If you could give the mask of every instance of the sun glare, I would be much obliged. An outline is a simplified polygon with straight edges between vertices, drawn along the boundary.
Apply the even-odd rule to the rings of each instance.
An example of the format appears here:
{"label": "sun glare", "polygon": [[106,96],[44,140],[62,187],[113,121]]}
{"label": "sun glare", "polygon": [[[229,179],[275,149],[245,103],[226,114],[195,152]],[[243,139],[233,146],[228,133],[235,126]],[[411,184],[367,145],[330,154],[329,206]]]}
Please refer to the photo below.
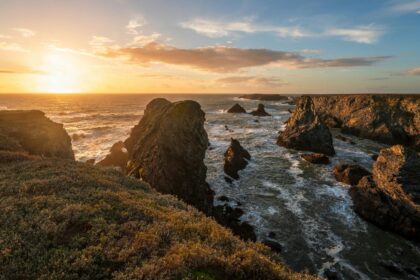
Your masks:
{"label": "sun glare", "polygon": [[53,51],[45,56],[44,60],[44,64],[41,68],[45,74],[40,76],[39,85],[39,90],[43,92],[50,93],[77,93],[82,92],[81,79],[80,71],[81,69],[76,60],[68,55],[68,54],[56,51]]}

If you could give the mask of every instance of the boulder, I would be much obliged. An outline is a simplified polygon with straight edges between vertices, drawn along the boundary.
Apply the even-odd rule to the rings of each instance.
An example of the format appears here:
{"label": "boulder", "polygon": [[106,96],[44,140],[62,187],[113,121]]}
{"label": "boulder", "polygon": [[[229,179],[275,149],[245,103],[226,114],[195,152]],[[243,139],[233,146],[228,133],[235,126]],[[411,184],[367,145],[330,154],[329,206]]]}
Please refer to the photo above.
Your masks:
{"label": "boulder", "polygon": [[257,109],[251,112],[250,114],[254,116],[271,116],[270,114],[265,111],[265,108],[263,104],[258,104],[258,105]]}
{"label": "boulder", "polygon": [[67,159],[74,159],[74,155],[71,144],[71,139],[64,128],[62,124],[56,123],[47,118],[42,111],[34,110],[22,111],[19,110],[15,111],[0,111],[0,150],[7,151],[25,153],[32,155],[44,157],[53,157]]}
{"label": "boulder", "polygon": [[314,112],[312,100],[310,97],[306,96],[299,99],[297,106],[292,115],[287,122],[287,126],[285,130],[281,132],[277,140],[278,145],[298,150],[306,150],[331,156],[335,154],[332,137],[329,130],[319,119]]}
{"label": "boulder", "polygon": [[360,216],[382,228],[390,230],[402,235],[420,241],[420,157],[415,151],[401,145],[397,145],[386,149],[381,150],[377,160],[373,166],[373,177],[364,177],[357,186],[351,187],[349,191],[353,201],[354,209]]}
{"label": "boulder", "polygon": [[399,144],[410,146],[420,152],[420,95],[392,95],[386,94],[382,95],[362,94],[357,95],[333,95],[313,96],[314,107],[317,114],[324,123],[330,127],[340,128],[342,132],[392,145]]}
{"label": "boulder", "polygon": [[96,164],[97,166],[108,167],[116,167],[120,168],[122,172],[125,172],[126,170],[128,159],[128,153],[124,146],[124,143],[121,141],[114,143],[110,150],[110,152],[104,159],[100,161]]}
{"label": "boulder", "polygon": [[244,212],[239,208],[234,208],[226,204],[214,207],[213,214],[217,222],[222,225],[231,229],[234,234],[240,237],[244,240],[256,241],[256,235],[254,231],[254,227],[250,225],[250,224],[246,222],[242,222],[240,219]]}
{"label": "boulder", "polygon": [[213,204],[213,192],[205,181],[207,169],[203,161],[209,143],[207,134],[204,128],[205,115],[198,103],[194,101],[183,101],[172,103],[164,98],[158,98],[151,101],[147,106],[143,117],[133,129],[128,139],[124,142],[129,154],[129,162],[127,166],[127,174],[143,180],[162,193],[173,194],[188,203],[207,213],[211,212]]}
{"label": "boulder", "polygon": [[241,106],[237,103],[235,105],[230,108],[227,112],[230,113],[246,113],[246,110]]}
{"label": "boulder", "polygon": [[337,181],[350,185],[357,185],[361,179],[365,176],[371,175],[369,174],[371,173],[362,167],[356,164],[339,164],[334,167],[333,172],[334,175]]}
{"label": "boulder", "polygon": [[248,162],[251,158],[250,153],[240,145],[239,141],[235,139],[231,139],[231,143],[224,155],[225,159],[224,164],[224,172],[231,177],[235,179],[239,179],[238,171],[243,169],[247,166]]}
{"label": "boulder", "polygon": [[312,153],[310,154],[302,154],[301,157],[305,160],[311,163],[316,164],[329,164],[330,162],[329,158],[326,155],[318,153]]}

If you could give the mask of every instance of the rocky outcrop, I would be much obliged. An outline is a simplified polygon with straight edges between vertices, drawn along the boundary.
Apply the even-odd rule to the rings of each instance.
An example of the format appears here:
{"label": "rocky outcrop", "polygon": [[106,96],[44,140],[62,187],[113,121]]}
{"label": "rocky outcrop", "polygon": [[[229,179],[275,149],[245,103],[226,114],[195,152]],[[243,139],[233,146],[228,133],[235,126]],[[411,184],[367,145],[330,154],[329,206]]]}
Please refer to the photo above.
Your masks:
{"label": "rocky outcrop", "polygon": [[350,185],[357,185],[361,179],[365,176],[371,175],[369,174],[371,173],[359,165],[353,164],[339,164],[334,167],[333,172],[334,175],[337,181]]}
{"label": "rocky outcrop", "polygon": [[354,206],[354,210],[362,217],[383,228],[387,229],[416,240],[420,240],[420,156],[414,151],[401,145],[397,145],[386,149],[381,150],[377,160],[373,166],[373,177],[367,176],[360,180],[359,184],[350,188],[350,194],[352,198]]}
{"label": "rocky outcrop", "polygon": [[269,101],[279,101],[286,100],[290,99],[286,96],[281,95],[277,94],[249,94],[245,95],[239,96],[239,98],[246,99],[254,100]]}
{"label": "rocky outcrop", "polygon": [[213,211],[213,215],[218,223],[222,225],[231,229],[234,234],[240,237],[244,240],[248,240],[255,241],[257,240],[256,235],[254,231],[254,227],[249,224],[249,223],[241,221],[240,218],[244,213],[240,208],[233,208],[226,204],[214,207]]}
{"label": "rocky outcrop", "polygon": [[252,158],[248,151],[243,148],[240,144],[238,140],[234,139],[231,139],[231,143],[224,155],[225,159],[224,164],[224,172],[231,177],[235,179],[239,179],[238,171],[244,169],[248,165],[248,161]]}
{"label": "rocky outcrop", "polygon": [[230,108],[227,112],[230,113],[246,113],[246,111],[242,106],[237,103],[235,105]]}
{"label": "rocky outcrop", "polygon": [[64,128],[62,124],[56,123],[47,118],[43,112],[36,110],[31,110],[27,111],[0,111],[0,150],[7,151],[24,153],[44,157],[53,157],[67,159],[74,159],[74,155],[71,144],[71,139]]}
{"label": "rocky outcrop", "polygon": [[316,96],[312,97],[316,112],[323,122],[330,127],[341,128],[342,132],[355,135],[360,137],[374,140],[388,144],[400,144],[410,146],[420,152],[420,95],[365,95],[334,95]]}
{"label": "rocky outcrop", "polygon": [[258,104],[258,105],[257,109],[249,113],[252,115],[255,116],[271,116],[270,114],[265,111],[265,108],[263,104]]}
{"label": "rocky outcrop", "polygon": [[312,100],[311,98],[306,96],[301,98],[297,106],[292,115],[287,122],[287,126],[285,131],[281,132],[278,138],[277,143],[278,145],[298,150],[305,150],[332,156],[335,152],[331,134],[328,128],[318,118],[314,111]]}
{"label": "rocky outcrop", "polygon": [[316,164],[329,164],[330,162],[330,161],[327,155],[316,153],[312,153],[310,154],[302,154],[301,157],[305,160],[311,163]]}
{"label": "rocky outcrop", "polygon": [[110,152],[104,159],[100,161],[96,164],[97,166],[108,167],[118,167],[123,173],[124,171],[125,173],[128,160],[128,153],[124,146],[124,142],[120,141],[116,143],[111,147]]}
{"label": "rocky outcrop", "polygon": [[161,192],[175,195],[186,202],[207,213],[211,212],[213,201],[213,193],[205,180],[207,169],[203,162],[208,145],[208,137],[204,127],[205,115],[198,103],[194,101],[183,101],[172,103],[162,98],[153,99],[147,106],[144,115],[139,124],[134,127],[128,139],[124,142],[129,154],[129,162],[127,168],[127,174],[142,179]]}

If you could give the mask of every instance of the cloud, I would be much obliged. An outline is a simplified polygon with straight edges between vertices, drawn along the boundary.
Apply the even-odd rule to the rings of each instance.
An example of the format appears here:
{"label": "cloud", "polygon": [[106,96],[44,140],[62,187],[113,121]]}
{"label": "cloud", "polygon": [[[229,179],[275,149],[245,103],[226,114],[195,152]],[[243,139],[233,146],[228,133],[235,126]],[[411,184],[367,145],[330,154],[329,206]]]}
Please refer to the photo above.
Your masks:
{"label": "cloud", "polygon": [[135,35],[139,34],[138,30],[137,29],[142,27],[147,24],[147,21],[141,16],[139,16],[135,18],[130,20],[126,27],[127,31],[127,33],[131,35]]}
{"label": "cloud", "polygon": [[233,72],[244,68],[271,65],[279,67],[294,68],[310,68],[341,67],[369,66],[391,57],[387,56],[346,58],[332,59],[324,59],[306,58],[298,53],[265,49],[246,49],[221,46],[217,46],[188,49],[182,49],[167,45],[154,42],[141,47],[111,48],[100,54],[109,57],[123,57],[134,63],[145,65],[156,62],[160,63],[185,66],[212,72]]}
{"label": "cloud", "polygon": [[362,26],[354,28],[333,28],[326,31],[325,34],[328,36],[335,36],[343,38],[345,40],[360,43],[371,44],[377,42],[380,36],[384,33],[382,29],[371,25],[367,26]]}
{"label": "cloud", "polygon": [[36,70],[28,68],[22,67],[15,69],[0,69],[0,74],[46,74],[46,72],[44,71]]}
{"label": "cloud", "polygon": [[415,13],[419,14],[420,12],[420,1],[416,0],[417,1],[402,1],[394,2],[388,9],[389,13],[390,12],[402,14],[407,13]]}
{"label": "cloud", "polygon": [[25,28],[14,28],[13,30],[17,31],[21,36],[27,38],[32,37],[36,35],[36,32],[32,30]]}
{"label": "cloud", "polygon": [[0,42],[0,51],[6,51],[23,52],[27,52],[29,51],[25,49],[20,45],[16,43],[6,42]]}
{"label": "cloud", "polygon": [[420,67],[416,67],[418,68],[409,69],[406,73],[407,74],[413,76],[420,76]]}
{"label": "cloud", "polygon": [[317,49],[304,49],[300,50],[301,53],[306,54],[320,54],[321,52],[321,50]]}
{"label": "cloud", "polygon": [[281,78],[272,76],[231,76],[227,77],[221,78],[215,81],[218,83],[220,83],[224,85],[234,85],[238,84],[261,88],[276,88],[281,87],[288,84],[288,83],[283,81]]}
{"label": "cloud", "polygon": [[156,32],[149,35],[138,35],[134,37],[132,41],[127,45],[129,46],[139,46],[141,47],[146,45],[157,41],[161,36],[161,34]]}

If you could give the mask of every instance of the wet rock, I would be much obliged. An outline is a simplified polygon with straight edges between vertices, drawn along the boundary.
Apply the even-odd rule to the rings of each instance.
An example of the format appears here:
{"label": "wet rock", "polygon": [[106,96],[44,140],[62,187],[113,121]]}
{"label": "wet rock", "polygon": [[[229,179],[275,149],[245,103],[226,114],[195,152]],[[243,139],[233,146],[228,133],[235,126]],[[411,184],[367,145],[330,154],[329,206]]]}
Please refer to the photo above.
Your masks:
{"label": "wet rock", "polygon": [[289,100],[289,97],[277,94],[249,94],[245,95],[239,96],[239,98],[253,100],[272,101],[276,101]]}
{"label": "wet rock", "polygon": [[374,140],[388,144],[400,144],[412,147],[420,152],[420,95],[364,95],[334,95],[314,96],[313,99],[315,110],[323,122],[330,127],[340,128],[345,133],[355,135],[360,137]]}
{"label": "wet rock", "polygon": [[329,164],[330,162],[330,161],[327,155],[316,153],[312,153],[310,154],[302,154],[301,157],[305,160],[311,163],[318,164]]}
{"label": "wet rock", "polygon": [[257,109],[251,112],[250,114],[254,116],[271,116],[270,114],[265,111],[265,108],[263,104],[258,104],[258,105]]}
{"label": "wet rock", "polygon": [[340,134],[338,135],[336,135],[335,138],[345,142],[347,142],[353,145],[356,144],[354,141],[349,138],[344,136]]}
{"label": "wet rock", "polygon": [[0,150],[15,152],[20,152],[43,157],[53,157],[67,159],[74,159],[74,154],[72,148],[70,136],[67,133],[62,124],[56,123],[47,118],[43,112],[37,110],[19,111],[0,111]]}
{"label": "wet rock", "polygon": [[224,179],[227,183],[232,184],[233,183],[233,179],[227,176],[224,176]]}
{"label": "wet rock", "polygon": [[268,233],[268,237],[271,238],[271,239],[276,237],[276,233],[271,231]]}
{"label": "wet rock", "polygon": [[353,201],[354,209],[360,216],[382,228],[390,230],[407,237],[416,240],[420,240],[420,171],[420,157],[415,151],[401,145],[397,145],[386,149],[381,150],[377,160],[373,166],[373,177],[364,177],[357,186],[351,187],[349,191]]}
{"label": "wet rock", "polygon": [[333,172],[334,175],[337,181],[350,185],[357,185],[360,180],[365,176],[371,175],[369,174],[371,173],[362,167],[356,164],[339,164],[334,167]]}
{"label": "wet rock", "polygon": [[269,247],[274,251],[278,253],[281,253],[283,249],[281,244],[273,240],[267,239],[266,239],[262,241],[263,244]]}
{"label": "wet rock", "polygon": [[381,261],[379,264],[383,267],[387,269],[390,272],[394,274],[403,275],[405,275],[403,268],[401,268],[401,266],[392,261]]}
{"label": "wet rock", "polygon": [[378,154],[372,154],[371,157],[372,160],[376,161],[378,157]]}
{"label": "wet rock", "polygon": [[139,124],[134,127],[129,138],[124,142],[129,154],[129,162],[127,171],[129,175],[139,178],[147,182],[154,188],[161,192],[175,195],[186,202],[209,214],[212,210],[214,194],[205,180],[207,168],[203,162],[208,145],[208,137],[204,127],[205,115],[198,103],[194,101],[182,101],[173,103],[163,98],[153,99],[147,106],[144,115]]}
{"label": "wet rock", "polygon": [[325,125],[321,123],[319,119],[315,114],[313,108],[312,99],[307,96],[301,98],[297,106],[292,115],[287,122],[287,126],[285,130],[281,132],[277,140],[278,145],[298,150],[306,150],[331,156],[335,154],[331,133]]}
{"label": "wet rock", "polygon": [[254,227],[246,222],[241,222],[239,218],[243,215],[243,211],[239,208],[233,208],[225,204],[226,205],[216,206],[213,211],[213,214],[217,222],[226,227],[230,228],[234,234],[239,236],[244,240],[256,241],[256,236],[254,231]]}
{"label": "wet rock", "polygon": [[120,168],[122,172],[125,172],[126,170],[128,159],[128,153],[124,146],[124,143],[121,141],[114,143],[110,150],[110,153],[102,160],[97,163],[96,166],[109,167],[116,167]]}
{"label": "wet rock", "polygon": [[244,169],[248,164],[248,162],[251,158],[250,153],[240,145],[239,141],[235,139],[231,139],[231,143],[224,155],[225,159],[224,166],[224,172],[231,177],[235,179],[239,179],[238,171]]}
{"label": "wet rock", "polygon": [[337,272],[334,268],[330,268],[325,270],[324,275],[328,280],[342,280],[344,279],[339,272]]}
{"label": "wet rock", "polygon": [[220,196],[218,199],[221,201],[225,202],[229,202],[230,201],[229,198],[223,195],[224,196]]}
{"label": "wet rock", "polygon": [[230,113],[246,113],[246,110],[241,106],[237,103],[235,105],[230,108],[227,112]]}

